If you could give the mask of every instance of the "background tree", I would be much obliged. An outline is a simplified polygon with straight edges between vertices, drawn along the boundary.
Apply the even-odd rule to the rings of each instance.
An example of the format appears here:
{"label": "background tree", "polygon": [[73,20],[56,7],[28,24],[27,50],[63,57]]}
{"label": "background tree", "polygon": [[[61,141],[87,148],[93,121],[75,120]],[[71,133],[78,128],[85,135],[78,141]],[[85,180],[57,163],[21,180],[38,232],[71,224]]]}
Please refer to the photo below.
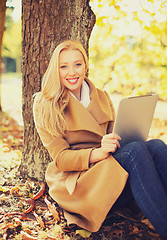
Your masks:
{"label": "background tree", "polygon": [[89,0],[61,0],[63,1],[55,0],[40,1],[34,0],[22,0],[22,25],[23,37],[22,48],[23,60],[22,64],[23,82],[23,110],[24,132],[24,145],[22,162],[20,168],[22,175],[36,178],[43,181],[46,166],[49,160],[48,152],[44,149],[34,126],[32,111],[32,103],[33,105],[32,97],[34,93],[39,91],[42,77],[47,67],[52,52],[58,43],[66,39],[79,39],[88,51],[88,43],[91,32],[95,22],[95,17],[89,5]]}
{"label": "background tree", "polygon": [[6,0],[1,0],[0,3],[0,111],[2,111],[1,102],[1,69],[2,71],[1,67],[2,69],[1,61],[1,57],[2,41],[3,35],[5,28],[5,20],[6,4]]}

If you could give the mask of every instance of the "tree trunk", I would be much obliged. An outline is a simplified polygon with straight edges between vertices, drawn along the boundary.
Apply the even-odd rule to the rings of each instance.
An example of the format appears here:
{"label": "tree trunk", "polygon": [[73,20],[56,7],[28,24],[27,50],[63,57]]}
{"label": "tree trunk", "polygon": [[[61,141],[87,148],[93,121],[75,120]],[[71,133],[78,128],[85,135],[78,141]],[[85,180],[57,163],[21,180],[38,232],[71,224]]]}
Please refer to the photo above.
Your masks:
{"label": "tree trunk", "polygon": [[2,63],[2,59],[1,55],[2,57],[1,51],[2,53],[2,43],[3,35],[5,28],[5,21],[6,5],[6,0],[0,0],[0,111],[2,111],[1,100],[1,77]]}
{"label": "tree trunk", "polygon": [[20,167],[20,171],[22,175],[40,180],[44,180],[44,173],[49,160],[50,161],[48,153],[43,147],[36,130],[34,124],[32,112],[32,104],[33,106],[32,95],[40,90],[42,76],[45,72],[49,62],[52,53],[54,49],[62,40],[71,39],[80,40],[87,50],[88,52],[88,43],[91,32],[95,23],[95,16],[89,5],[89,0],[49,0],[45,1],[39,0],[22,0],[22,5],[23,9],[22,16],[23,44],[22,42],[23,59],[22,63],[23,81],[23,105],[24,137],[23,158]]}

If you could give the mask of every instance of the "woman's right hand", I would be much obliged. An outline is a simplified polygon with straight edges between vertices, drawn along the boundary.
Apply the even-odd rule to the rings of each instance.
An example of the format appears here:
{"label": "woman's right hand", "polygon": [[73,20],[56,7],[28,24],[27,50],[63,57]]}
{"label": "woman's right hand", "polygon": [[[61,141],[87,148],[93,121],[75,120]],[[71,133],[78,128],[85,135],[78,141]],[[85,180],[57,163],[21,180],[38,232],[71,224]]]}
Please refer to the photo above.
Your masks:
{"label": "woman's right hand", "polygon": [[118,142],[122,139],[118,135],[114,133],[112,133],[104,135],[101,141],[101,147],[96,149],[93,149],[90,158],[90,163],[94,163],[102,160],[107,158],[111,152],[113,153],[118,149],[116,148],[120,148],[120,143]]}

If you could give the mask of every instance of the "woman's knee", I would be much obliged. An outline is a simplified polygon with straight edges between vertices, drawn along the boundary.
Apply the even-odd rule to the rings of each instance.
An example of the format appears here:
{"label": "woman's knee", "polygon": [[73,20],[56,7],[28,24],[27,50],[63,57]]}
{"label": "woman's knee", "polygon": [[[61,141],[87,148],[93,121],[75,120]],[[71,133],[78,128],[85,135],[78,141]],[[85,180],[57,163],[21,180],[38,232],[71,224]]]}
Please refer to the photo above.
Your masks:
{"label": "woman's knee", "polygon": [[167,145],[164,143],[166,142],[164,142],[160,139],[153,139],[151,140],[150,140],[145,143],[149,151],[153,151],[156,152],[157,150],[160,151],[166,150],[167,152]]}
{"label": "woman's knee", "polygon": [[[130,173],[128,174],[132,174],[132,171],[140,166],[145,166],[150,163],[148,163],[148,151],[147,147],[146,147],[144,142],[140,141],[137,141],[129,143],[123,147],[122,148],[123,156],[121,160],[119,160],[119,161],[124,168]],[[117,155],[116,158],[117,160]],[[121,149],[120,150],[121,152]]]}
{"label": "woman's knee", "polygon": [[136,163],[137,163],[137,161],[141,162],[142,159],[145,159],[148,152],[147,148],[146,147],[144,142],[140,141],[137,141],[129,143],[125,146],[123,147],[126,149],[124,149],[127,154],[128,159],[129,158]]}

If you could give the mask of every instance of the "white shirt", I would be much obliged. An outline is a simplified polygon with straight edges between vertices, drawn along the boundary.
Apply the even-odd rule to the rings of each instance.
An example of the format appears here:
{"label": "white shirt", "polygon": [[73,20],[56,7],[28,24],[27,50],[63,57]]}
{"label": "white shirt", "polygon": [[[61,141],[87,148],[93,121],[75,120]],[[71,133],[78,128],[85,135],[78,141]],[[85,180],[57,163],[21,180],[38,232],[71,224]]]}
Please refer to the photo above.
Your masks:
{"label": "white shirt", "polygon": [[[86,81],[83,81],[81,91],[81,98],[80,103],[86,108],[87,108],[90,102],[90,90],[88,85]],[[72,92],[70,92],[73,97],[79,101]]]}

